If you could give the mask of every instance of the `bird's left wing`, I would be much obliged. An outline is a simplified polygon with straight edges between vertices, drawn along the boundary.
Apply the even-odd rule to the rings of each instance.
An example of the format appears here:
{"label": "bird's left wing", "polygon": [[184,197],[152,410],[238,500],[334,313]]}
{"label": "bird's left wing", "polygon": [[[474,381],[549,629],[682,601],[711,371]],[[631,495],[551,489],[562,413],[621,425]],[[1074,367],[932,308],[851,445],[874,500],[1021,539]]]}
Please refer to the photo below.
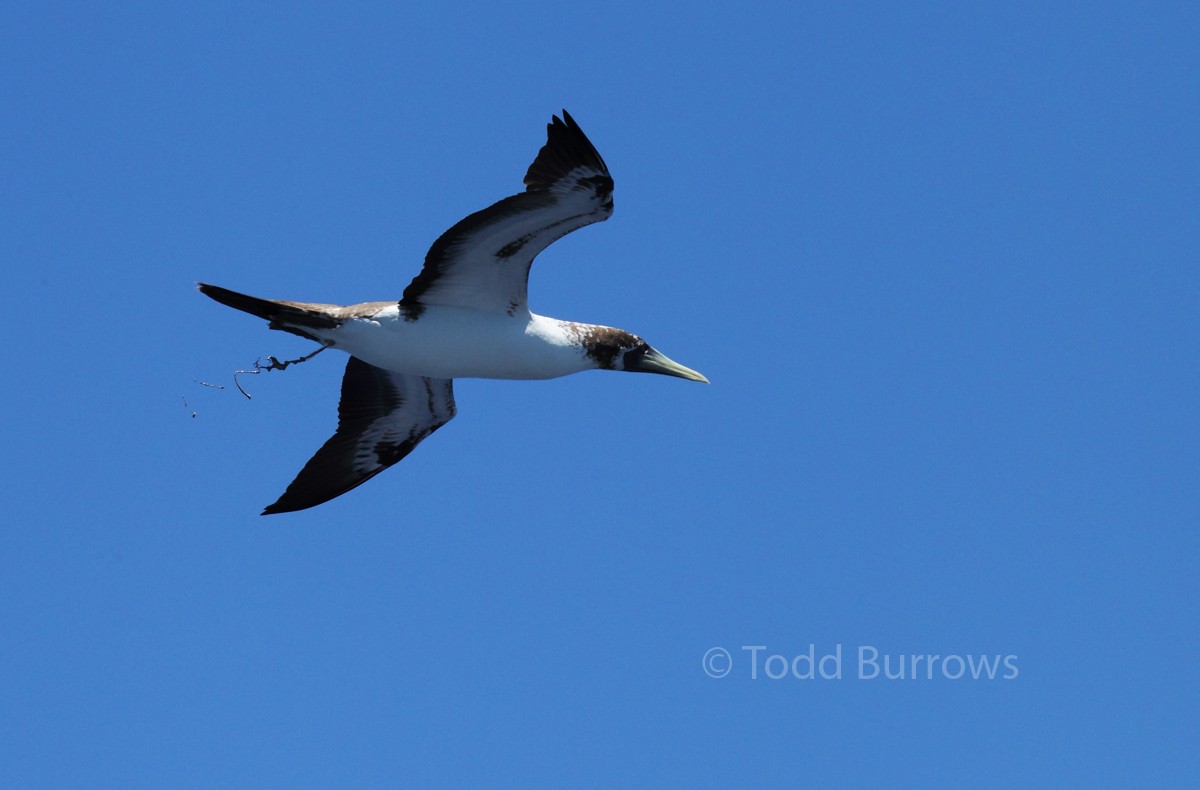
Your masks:
{"label": "bird's left wing", "polygon": [[399,304],[403,315],[410,320],[417,320],[428,305],[460,306],[512,314],[527,307],[527,279],[533,259],[553,241],[581,227],[607,219],[613,211],[613,181],[602,158],[569,114],[564,111],[562,119],[555,116],[548,125],[547,140],[525,175],[526,191],[502,200],[463,219],[441,236],[430,248],[422,270],[407,287]]}
{"label": "bird's left wing", "polygon": [[335,433],[308,462],[279,499],[263,511],[263,515],[306,509],[330,500],[354,488],[405,457],[427,436],[454,417],[456,412],[451,379],[437,379],[386,371],[351,356],[344,374],[338,411],[338,427]]}

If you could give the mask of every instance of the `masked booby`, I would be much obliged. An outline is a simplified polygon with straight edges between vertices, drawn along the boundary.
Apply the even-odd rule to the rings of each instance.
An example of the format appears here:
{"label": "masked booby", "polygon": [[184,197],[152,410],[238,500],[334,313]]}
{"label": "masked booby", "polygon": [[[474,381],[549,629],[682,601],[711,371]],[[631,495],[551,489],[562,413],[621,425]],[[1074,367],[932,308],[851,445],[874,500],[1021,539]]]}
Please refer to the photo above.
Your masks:
{"label": "masked booby", "polygon": [[200,282],[198,290],[220,303],[268,320],[270,328],[295,334],[351,355],[343,375],[336,432],[308,462],[278,500],[264,509],[263,515],[301,510],[324,503],[354,488],[405,457],[416,445],[455,416],[453,378],[547,379],[591,369],[658,373],[707,383],[705,376],[667,358],[634,334],[616,328],[555,319],[532,313],[527,304],[527,277],[534,258],[552,242],[581,227],[608,219],[613,210],[613,181],[601,156],[566,110],[547,125],[547,140],[524,176],[525,189],[459,221],[432,244],[421,271],[406,288],[400,300],[342,306],[258,298]]}

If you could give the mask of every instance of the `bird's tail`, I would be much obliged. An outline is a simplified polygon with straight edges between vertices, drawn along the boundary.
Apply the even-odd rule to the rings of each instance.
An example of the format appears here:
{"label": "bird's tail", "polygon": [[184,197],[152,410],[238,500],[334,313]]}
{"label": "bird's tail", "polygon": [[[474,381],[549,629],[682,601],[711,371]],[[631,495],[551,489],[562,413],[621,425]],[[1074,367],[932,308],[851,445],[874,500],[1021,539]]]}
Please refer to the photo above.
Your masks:
{"label": "bird's tail", "polygon": [[337,314],[340,309],[334,305],[295,302],[254,297],[209,284],[197,283],[198,289],[207,296],[223,304],[267,320],[270,328],[289,332],[319,342],[325,342],[314,334],[311,330],[332,329],[342,324],[342,320]]}

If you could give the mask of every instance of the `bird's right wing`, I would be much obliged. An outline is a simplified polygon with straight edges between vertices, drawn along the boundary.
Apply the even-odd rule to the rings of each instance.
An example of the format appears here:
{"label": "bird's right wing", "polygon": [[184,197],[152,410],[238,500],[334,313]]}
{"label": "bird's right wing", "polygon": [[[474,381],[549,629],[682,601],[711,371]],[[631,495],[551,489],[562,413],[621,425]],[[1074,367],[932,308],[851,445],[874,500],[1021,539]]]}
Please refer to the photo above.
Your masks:
{"label": "bird's right wing", "polygon": [[577,229],[607,219],[613,211],[613,181],[602,158],[574,120],[565,110],[562,119],[554,117],[548,126],[546,142],[525,175],[526,191],[502,200],[461,220],[437,239],[428,252],[423,269],[408,285],[398,306],[407,320],[417,320],[428,305],[453,306],[512,314],[527,307],[527,280],[533,259],[552,242]]}

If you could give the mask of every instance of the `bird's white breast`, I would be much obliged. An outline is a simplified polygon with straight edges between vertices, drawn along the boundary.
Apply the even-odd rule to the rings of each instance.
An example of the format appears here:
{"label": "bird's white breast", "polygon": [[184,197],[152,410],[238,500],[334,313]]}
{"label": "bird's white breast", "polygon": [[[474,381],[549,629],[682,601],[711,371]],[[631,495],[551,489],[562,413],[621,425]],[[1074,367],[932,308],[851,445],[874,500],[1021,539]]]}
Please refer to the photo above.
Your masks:
{"label": "bird's white breast", "polygon": [[338,347],[372,365],[393,371],[438,378],[548,379],[592,368],[594,363],[558,320],[523,312],[511,317],[504,313],[453,307],[429,306],[415,321],[406,320],[394,305],[368,318],[355,318],[324,334]]}

